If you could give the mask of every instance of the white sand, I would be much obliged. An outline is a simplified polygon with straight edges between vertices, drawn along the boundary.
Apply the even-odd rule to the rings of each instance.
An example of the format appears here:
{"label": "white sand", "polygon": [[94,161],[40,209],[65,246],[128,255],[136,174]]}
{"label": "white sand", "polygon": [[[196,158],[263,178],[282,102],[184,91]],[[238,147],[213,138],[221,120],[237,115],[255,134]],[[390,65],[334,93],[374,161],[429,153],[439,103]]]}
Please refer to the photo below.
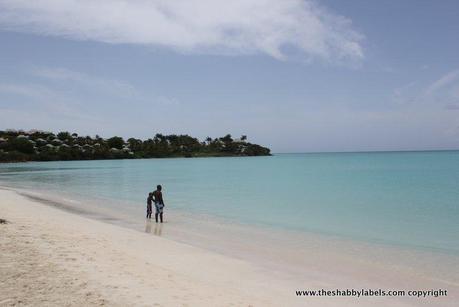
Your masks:
{"label": "white sand", "polygon": [[[104,304],[126,306],[131,305],[183,306],[256,305],[263,306],[278,302],[276,293],[255,294],[268,282],[263,280],[245,263],[182,244],[78,216],[30,201],[11,191],[1,190],[0,214],[11,223],[0,227],[1,234],[0,241],[2,253],[0,259],[0,268],[1,278],[0,303],[22,303],[28,305],[95,305]],[[245,282],[239,282],[243,275]]]}
{"label": "white sand", "polygon": [[[32,201],[12,191],[0,190],[0,218],[7,219],[9,223],[0,225],[0,306],[28,305],[33,306],[91,306],[95,305],[124,306],[349,306],[362,306],[454,306],[457,298],[451,297],[441,299],[351,298],[307,298],[295,296],[295,289],[313,289],[319,285],[324,284],[322,280],[310,280],[300,284],[296,281],[277,278],[270,272],[247,262],[156,236],[89,219]],[[153,231],[159,231],[159,226],[153,223]],[[334,286],[328,276],[327,287]],[[368,276],[379,272],[366,272]],[[346,287],[342,284],[336,284],[338,288]]]}

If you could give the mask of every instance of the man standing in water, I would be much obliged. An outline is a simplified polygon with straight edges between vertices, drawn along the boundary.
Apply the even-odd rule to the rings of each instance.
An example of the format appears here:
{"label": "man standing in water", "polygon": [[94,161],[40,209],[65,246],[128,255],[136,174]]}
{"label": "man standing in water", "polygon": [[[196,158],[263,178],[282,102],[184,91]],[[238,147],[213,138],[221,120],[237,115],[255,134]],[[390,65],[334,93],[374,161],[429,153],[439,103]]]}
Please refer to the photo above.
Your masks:
{"label": "man standing in water", "polygon": [[156,191],[153,192],[153,198],[155,205],[156,209],[155,216],[156,224],[158,221],[158,214],[160,218],[160,222],[163,223],[163,213],[164,203],[161,190],[163,190],[162,189],[161,185],[157,185],[157,187]]}

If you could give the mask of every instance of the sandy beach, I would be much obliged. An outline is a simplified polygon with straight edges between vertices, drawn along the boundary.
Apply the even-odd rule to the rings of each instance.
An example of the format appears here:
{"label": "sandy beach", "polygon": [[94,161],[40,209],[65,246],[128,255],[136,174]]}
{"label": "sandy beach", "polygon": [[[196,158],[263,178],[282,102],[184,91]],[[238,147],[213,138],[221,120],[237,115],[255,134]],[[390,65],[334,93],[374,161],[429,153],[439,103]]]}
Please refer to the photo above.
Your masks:
{"label": "sandy beach", "polygon": [[[1,284],[0,305],[56,305],[167,306],[247,306],[251,305],[264,306],[280,303],[279,299],[282,295],[256,272],[245,263],[179,243],[92,220],[29,201],[13,192],[2,190],[0,210],[9,223],[1,226],[0,244],[2,252],[0,259]],[[239,281],[244,275],[244,283]],[[267,287],[271,291],[261,291]]]}
{"label": "sandy beach", "polygon": [[[344,268],[334,276],[328,271],[314,277],[307,276],[302,280],[290,280],[246,261],[197,247],[85,217],[54,208],[29,199],[11,190],[0,190],[0,218],[6,219],[8,223],[0,225],[0,306],[95,306],[99,305],[118,306],[345,306],[353,305],[364,306],[412,306],[454,306],[454,296],[457,292],[457,285],[439,282],[438,285],[449,286],[452,294],[445,298],[393,298],[317,297],[313,298],[297,297],[294,290],[322,288],[345,287],[343,279],[350,270]],[[391,283],[395,288],[401,285],[390,272],[367,265],[353,279],[373,280],[372,286],[378,287],[376,276],[383,276],[384,282],[378,285],[386,286]],[[420,285],[413,282],[415,288],[436,285],[434,280]],[[316,251],[310,254],[312,261],[325,257]],[[152,232],[159,231],[162,226],[152,223]],[[408,277],[401,269],[400,278],[405,283]],[[365,281],[361,285],[371,285]]]}

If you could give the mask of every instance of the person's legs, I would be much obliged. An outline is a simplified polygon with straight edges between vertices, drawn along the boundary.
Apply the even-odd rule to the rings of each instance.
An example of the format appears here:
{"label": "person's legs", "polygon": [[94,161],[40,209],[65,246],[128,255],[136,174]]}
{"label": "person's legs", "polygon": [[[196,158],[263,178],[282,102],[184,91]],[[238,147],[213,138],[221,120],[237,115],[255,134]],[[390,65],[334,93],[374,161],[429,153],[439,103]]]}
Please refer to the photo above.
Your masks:
{"label": "person's legs", "polygon": [[160,215],[160,222],[163,223],[163,212],[161,212]]}
{"label": "person's legs", "polygon": [[158,221],[158,214],[156,211],[155,216],[155,220],[157,224]]}
{"label": "person's legs", "polygon": [[152,209],[151,205],[147,205],[147,218],[151,218],[152,210]]}

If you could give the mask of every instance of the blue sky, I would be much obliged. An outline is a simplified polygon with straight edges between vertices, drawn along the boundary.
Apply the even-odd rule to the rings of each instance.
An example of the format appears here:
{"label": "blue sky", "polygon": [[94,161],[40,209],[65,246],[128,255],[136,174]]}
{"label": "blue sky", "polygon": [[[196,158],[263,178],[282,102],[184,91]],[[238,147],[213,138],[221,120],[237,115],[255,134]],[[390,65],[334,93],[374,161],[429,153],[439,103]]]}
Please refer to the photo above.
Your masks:
{"label": "blue sky", "polygon": [[136,1],[108,0],[54,1],[50,0],[12,1],[0,0],[0,129],[14,128],[75,131],[81,134],[148,138],[157,133],[184,133],[199,137],[248,134],[250,141],[270,146],[275,152],[459,149],[459,1],[363,1],[240,0]]}

